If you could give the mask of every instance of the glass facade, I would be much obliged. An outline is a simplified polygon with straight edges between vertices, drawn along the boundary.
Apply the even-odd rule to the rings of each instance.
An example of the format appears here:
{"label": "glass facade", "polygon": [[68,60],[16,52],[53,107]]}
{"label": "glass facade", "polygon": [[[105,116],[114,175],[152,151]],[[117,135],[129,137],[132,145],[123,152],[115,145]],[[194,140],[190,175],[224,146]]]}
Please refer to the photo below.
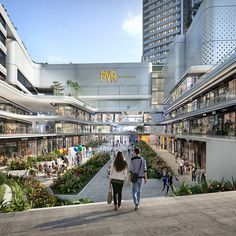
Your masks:
{"label": "glass facade", "polygon": [[6,28],[6,22],[0,13],[0,23],[4,26],[2,27]]}
{"label": "glass facade", "polygon": [[32,85],[18,69],[17,71],[17,78],[20,83],[29,91],[33,94],[37,94],[38,93],[37,91]]}
{"label": "glass facade", "polygon": [[218,136],[216,135],[225,136],[236,136],[236,113],[234,110],[233,112],[229,112],[221,113],[223,112],[213,115],[208,115],[201,117],[188,118],[188,120],[175,122],[164,126],[164,133],[173,134],[184,134],[201,135]]}
{"label": "glass facade", "polygon": [[2,32],[0,30],[0,40],[5,47],[6,45],[6,38]]}
{"label": "glass facade", "polygon": [[173,110],[169,113],[165,115],[167,119],[173,118],[177,116],[187,114],[193,111],[195,111],[225,102],[236,98],[236,75],[234,75],[229,78],[229,80],[207,92],[202,94],[196,98],[191,102],[186,103],[175,110]]}
{"label": "glass facade", "polygon": [[169,103],[173,102],[174,101],[181,96],[187,91],[194,86],[195,83],[199,80],[201,76],[199,75],[189,75],[181,81],[171,93],[169,99]]}
{"label": "glass facade", "polygon": [[6,65],[5,66],[6,60],[6,56],[4,52],[0,49],[0,64],[5,67]]}

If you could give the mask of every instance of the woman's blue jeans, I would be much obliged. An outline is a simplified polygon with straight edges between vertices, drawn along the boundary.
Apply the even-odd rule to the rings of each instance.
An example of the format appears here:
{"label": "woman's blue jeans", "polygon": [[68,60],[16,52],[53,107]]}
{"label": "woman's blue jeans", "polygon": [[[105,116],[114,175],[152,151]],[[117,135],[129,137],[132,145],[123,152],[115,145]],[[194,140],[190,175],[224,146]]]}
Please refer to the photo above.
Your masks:
{"label": "woman's blue jeans", "polygon": [[138,181],[136,183],[132,183],[132,195],[134,203],[135,204],[137,204],[138,205],[140,201],[140,198],[142,187],[143,178],[138,178]]}

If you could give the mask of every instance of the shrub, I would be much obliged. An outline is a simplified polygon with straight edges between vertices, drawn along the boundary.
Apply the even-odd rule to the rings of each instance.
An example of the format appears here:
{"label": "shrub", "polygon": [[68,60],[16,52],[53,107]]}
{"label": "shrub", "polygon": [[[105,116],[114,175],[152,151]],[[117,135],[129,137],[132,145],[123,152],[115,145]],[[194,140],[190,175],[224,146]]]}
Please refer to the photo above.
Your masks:
{"label": "shrub", "polygon": [[191,190],[192,194],[199,194],[203,193],[203,190],[201,185],[200,184],[196,184],[191,186]]}
{"label": "shrub", "polygon": [[147,167],[147,172],[148,178],[154,178],[161,179],[162,177],[162,172],[163,168],[169,168],[169,167],[166,162],[165,162],[154,152],[150,146],[143,141],[140,141],[138,145],[141,150],[141,156],[143,156],[145,158]]}
{"label": "shrub", "polygon": [[[183,183],[180,187],[175,190],[175,194],[176,196],[194,194],[209,193],[225,191],[232,191],[236,189],[235,187],[235,183],[236,184],[234,179],[232,176],[232,183],[230,180],[226,180],[225,182],[224,178],[220,181],[215,180],[205,181],[201,182],[203,183],[198,183],[190,186]],[[188,190],[188,186],[190,190],[189,192]]]}
{"label": "shrub", "polygon": [[53,189],[62,193],[76,193],[82,190],[83,188],[89,181],[100,169],[110,158],[109,154],[105,153],[100,153],[96,154],[92,157],[84,164],[66,171],[63,175],[59,176],[54,182]]}
{"label": "shrub", "polygon": [[81,199],[73,201],[69,200],[61,199],[57,197],[57,200],[56,205],[59,206],[70,205],[85,204],[91,203],[94,201],[92,201],[88,198]]}
{"label": "shrub", "polygon": [[11,186],[12,192],[13,194],[12,199],[8,207],[7,211],[22,211],[31,208],[30,204],[28,203],[24,192],[17,182],[13,180]]}
{"label": "shrub", "polygon": [[183,182],[180,187],[174,190],[174,194],[177,196],[190,195],[192,194],[192,191],[190,185],[189,185],[184,182]]}
{"label": "shrub", "polygon": [[7,175],[1,172],[0,173],[0,185],[6,184],[8,182]]}
{"label": "shrub", "polygon": [[29,168],[30,167],[28,162],[26,161],[28,160],[20,160],[16,159],[18,160],[12,160],[8,165],[9,169],[12,170],[24,170]]}
{"label": "shrub", "polygon": [[23,184],[26,190],[26,196],[28,201],[32,207],[32,208],[36,208],[49,207],[54,206],[56,203],[56,198],[54,195],[50,195],[47,191],[45,187],[36,179],[28,177],[29,178],[24,179]]}
{"label": "shrub", "polygon": [[4,204],[4,199],[6,188],[4,185],[0,185],[0,212],[6,212],[7,208],[7,204],[5,202]]}
{"label": "shrub", "polygon": [[236,189],[236,181],[232,175],[232,185],[234,189],[235,191]]}
{"label": "shrub", "polygon": [[74,201],[62,200],[53,195],[52,196],[42,184],[36,179],[29,177],[25,178],[16,176],[7,176],[0,172],[0,176],[4,176],[7,180],[3,182],[8,182],[8,185],[11,187],[13,195],[12,200],[8,203],[3,203],[4,193],[5,195],[5,190],[4,186],[0,185],[0,212],[9,212],[22,211],[31,208],[51,207],[55,206],[68,205],[89,203],[93,202],[91,200],[86,198],[84,199],[79,199],[78,201]]}

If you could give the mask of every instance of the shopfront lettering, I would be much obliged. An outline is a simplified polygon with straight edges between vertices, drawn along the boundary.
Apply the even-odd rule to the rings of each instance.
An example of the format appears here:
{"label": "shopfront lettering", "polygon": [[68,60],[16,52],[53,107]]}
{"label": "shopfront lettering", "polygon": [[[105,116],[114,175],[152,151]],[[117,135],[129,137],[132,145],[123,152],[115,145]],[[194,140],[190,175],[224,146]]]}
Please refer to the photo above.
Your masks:
{"label": "shopfront lettering", "polygon": [[117,82],[117,75],[116,71],[112,70],[103,70],[105,71],[101,71],[100,74],[100,82],[103,82],[104,78],[108,84],[110,81],[111,83],[113,82]]}
{"label": "shopfront lettering", "polygon": [[104,71],[100,71],[100,82],[106,81],[107,83],[111,83],[115,82],[115,84],[118,80],[119,79],[134,79],[135,77],[135,75],[129,75],[119,74],[117,71],[113,70],[102,70]]}

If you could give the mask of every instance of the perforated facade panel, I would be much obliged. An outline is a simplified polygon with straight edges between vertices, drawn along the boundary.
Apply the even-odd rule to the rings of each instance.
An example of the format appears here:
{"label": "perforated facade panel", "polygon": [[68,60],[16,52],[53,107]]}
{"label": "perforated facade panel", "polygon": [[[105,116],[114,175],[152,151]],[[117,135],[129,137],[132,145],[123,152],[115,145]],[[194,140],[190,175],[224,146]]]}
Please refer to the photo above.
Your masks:
{"label": "perforated facade panel", "polygon": [[165,87],[164,92],[164,97],[167,97],[169,93],[174,86],[181,78],[185,72],[185,37],[186,36],[182,35],[181,36],[177,36],[175,42],[173,42],[173,44],[167,59],[167,63],[165,67],[164,74]]}
{"label": "perforated facade panel", "polygon": [[196,65],[213,65],[217,63],[225,57],[232,49],[236,47],[236,5],[236,1],[229,0],[220,1],[222,0],[205,0],[202,4],[194,20],[187,33],[186,38],[186,55],[187,59],[186,70],[190,67]]}
{"label": "perforated facade panel", "polygon": [[176,37],[170,50],[167,60],[167,64],[164,69],[165,89],[164,97],[167,97],[170,91],[182,77],[191,66],[206,65],[213,65],[228,57],[228,55],[236,46],[236,0],[205,0],[201,5],[192,23],[185,36],[185,42],[182,37],[182,43],[180,43],[180,36]]}

